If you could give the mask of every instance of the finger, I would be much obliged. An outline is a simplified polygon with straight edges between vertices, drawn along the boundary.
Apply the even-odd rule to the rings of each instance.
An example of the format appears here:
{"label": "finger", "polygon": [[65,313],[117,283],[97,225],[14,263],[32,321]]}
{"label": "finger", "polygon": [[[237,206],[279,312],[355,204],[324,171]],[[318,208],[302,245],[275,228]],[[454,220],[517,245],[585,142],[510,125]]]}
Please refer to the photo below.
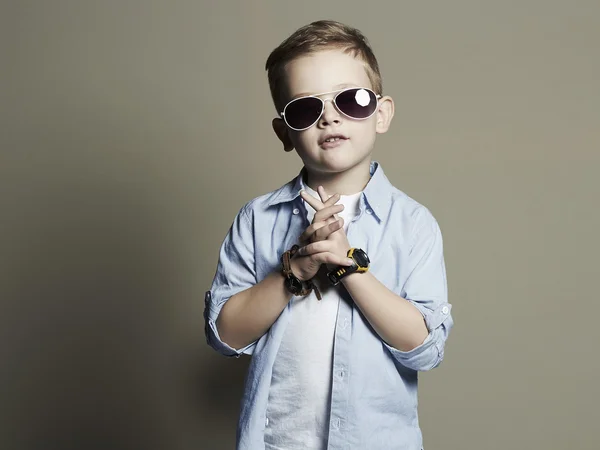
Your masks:
{"label": "finger", "polygon": [[319,186],[317,189],[317,191],[320,197],[322,202],[325,203],[329,198],[329,197],[326,192],[324,187],[323,186]]}
{"label": "finger", "polygon": [[[323,204],[325,208],[326,207],[331,206],[335,204],[340,200],[341,196],[337,193],[329,197],[322,186],[320,187],[323,193],[322,198],[326,199]],[[333,214],[333,219],[337,219],[340,217],[336,214]]]}
{"label": "finger", "polygon": [[315,222],[308,226],[304,232],[297,238],[301,241],[305,241],[311,238],[315,232],[321,228],[326,226],[336,221],[333,217],[331,217],[324,221],[319,221]]}
{"label": "finger", "polygon": [[353,265],[353,260],[345,257],[341,257],[332,253],[328,252],[323,252],[312,255],[311,257],[314,261],[323,264],[330,264],[336,266],[344,266],[348,267]]}
{"label": "finger", "polygon": [[322,210],[324,206],[322,202],[318,199],[314,197],[306,191],[302,190],[300,193],[301,197],[316,211]]}
{"label": "finger", "polygon": [[325,226],[324,226],[319,229],[314,233],[312,238],[313,242],[325,240],[333,233],[343,227],[343,220],[344,219],[340,218]]}
{"label": "finger", "polygon": [[330,206],[338,202],[341,197],[339,193],[338,195],[337,193],[333,195],[325,202],[323,202],[324,207]]}
{"label": "finger", "polygon": [[323,208],[329,206],[333,205],[338,202],[341,196],[337,193],[328,198],[325,202],[321,202],[315,197],[303,190],[299,192],[301,196],[316,212]]}
{"label": "finger", "polygon": [[344,205],[335,205],[321,209],[321,210],[316,212],[312,222],[322,221],[332,217],[336,220],[335,214],[339,213],[344,210]]}
{"label": "finger", "polygon": [[308,256],[313,255],[318,253],[327,252],[334,253],[336,247],[336,243],[330,240],[324,240],[311,243],[299,248],[297,252],[298,256]]}
{"label": "finger", "polygon": [[[324,204],[324,206],[328,206],[328,204],[327,204],[331,198],[330,198],[325,189],[322,185],[318,187],[318,192]],[[331,197],[337,197],[338,200],[335,201],[335,204],[341,198],[340,194],[336,193]],[[338,215],[334,214],[333,218],[338,219]]]}
{"label": "finger", "polygon": [[332,218],[331,218],[324,221],[319,221],[315,222],[307,227],[305,231],[299,236],[299,241],[305,241],[311,238],[316,231],[336,221]]}
{"label": "finger", "polygon": [[331,243],[327,241],[319,241],[312,243],[308,244],[299,248],[296,254],[299,256],[308,256],[313,255],[318,253],[327,252],[331,251],[332,247]]}
{"label": "finger", "polygon": [[308,243],[326,239],[331,233],[327,227],[331,227],[335,231],[341,227],[343,223],[338,223],[338,219],[329,218],[325,221],[316,222],[310,226],[299,236],[298,240],[302,242],[308,242]]}

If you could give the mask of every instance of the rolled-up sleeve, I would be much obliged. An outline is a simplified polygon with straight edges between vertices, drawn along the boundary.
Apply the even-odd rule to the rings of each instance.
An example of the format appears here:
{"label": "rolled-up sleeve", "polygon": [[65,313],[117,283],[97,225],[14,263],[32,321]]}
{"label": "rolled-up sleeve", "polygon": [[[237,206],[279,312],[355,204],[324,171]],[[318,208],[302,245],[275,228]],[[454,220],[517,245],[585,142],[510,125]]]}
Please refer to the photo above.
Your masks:
{"label": "rolled-up sleeve", "polygon": [[220,248],[218,266],[210,290],[205,293],[205,304],[204,315],[206,340],[210,346],[223,355],[239,357],[242,353],[252,354],[256,341],[241,349],[234,349],[222,340],[217,329],[216,320],[225,302],[234,295],[253,286],[257,283],[254,259],[254,242],[252,228],[252,223],[249,216],[248,204],[239,211]]}
{"label": "rolled-up sleeve", "polygon": [[429,333],[423,343],[410,351],[403,352],[386,344],[393,357],[404,366],[417,371],[424,371],[432,369],[439,365],[443,359],[445,342],[453,325],[453,320],[451,314],[452,305],[448,303],[446,273],[443,252],[443,244],[441,232],[438,223],[428,210],[423,207],[417,214],[409,259],[410,263],[410,273],[402,290],[401,295],[413,304],[422,314]]}

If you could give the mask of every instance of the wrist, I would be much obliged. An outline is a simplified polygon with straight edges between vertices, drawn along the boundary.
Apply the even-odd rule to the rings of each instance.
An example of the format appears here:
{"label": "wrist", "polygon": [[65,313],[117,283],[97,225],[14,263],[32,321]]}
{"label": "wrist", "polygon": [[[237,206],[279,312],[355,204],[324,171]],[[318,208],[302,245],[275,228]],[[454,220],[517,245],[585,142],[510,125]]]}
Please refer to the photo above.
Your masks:
{"label": "wrist", "polygon": [[353,272],[349,274],[342,278],[341,277],[340,283],[345,286],[350,285],[360,278],[359,274],[360,275],[364,274],[364,272]]}
{"label": "wrist", "polygon": [[311,279],[303,280],[302,278],[298,278],[294,272],[292,267],[297,267],[295,263],[292,259],[300,247],[297,245],[293,245],[291,249],[283,253],[281,257],[282,267],[282,273],[284,276],[284,283],[287,290],[294,295],[299,296],[305,296],[309,294],[313,291],[318,300],[322,298],[317,286],[313,283]]}
{"label": "wrist", "polygon": [[297,261],[295,258],[291,258],[290,261],[290,269],[293,275],[297,278],[303,282],[308,280],[300,274],[302,272],[299,270],[297,265]]}

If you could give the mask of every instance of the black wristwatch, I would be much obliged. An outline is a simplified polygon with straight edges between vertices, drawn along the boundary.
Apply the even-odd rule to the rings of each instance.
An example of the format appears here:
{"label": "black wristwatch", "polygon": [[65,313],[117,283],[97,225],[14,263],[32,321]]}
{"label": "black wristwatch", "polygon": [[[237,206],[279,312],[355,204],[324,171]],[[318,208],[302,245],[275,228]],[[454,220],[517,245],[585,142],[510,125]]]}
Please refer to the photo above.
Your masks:
{"label": "black wristwatch", "polygon": [[314,291],[318,300],[322,300],[322,297],[319,290],[312,280],[307,280],[303,282],[293,274],[290,265],[290,260],[299,249],[299,245],[294,245],[291,249],[283,253],[281,257],[282,269],[282,273],[285,278],[284,283],[285,288],[292,294],[296,296],[305,296]]}
{"label": "black wristwatch", "polygon": [[346,255],[353,260],[354,264],[351,266],[340,266],[328,273],[327,276],[333,285],[337,285],[340,281],[340,280],[349,275],[356,272],[361,273],[368,271],[370,262],[369,258],[365,251],[359,248],[351,248]]}

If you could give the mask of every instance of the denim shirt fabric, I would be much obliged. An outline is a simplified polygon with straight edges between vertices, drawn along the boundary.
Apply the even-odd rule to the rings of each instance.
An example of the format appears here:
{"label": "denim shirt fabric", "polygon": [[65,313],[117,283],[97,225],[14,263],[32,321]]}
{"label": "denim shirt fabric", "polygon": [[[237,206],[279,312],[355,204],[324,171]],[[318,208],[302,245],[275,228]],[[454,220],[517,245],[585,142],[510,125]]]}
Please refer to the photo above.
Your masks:
{"label": "denim shirt fabric", "polygon": [[[423,448],[417,410],[417,373],[435,368],[443,359],[445,342],[453,325],[451,306],[447,300],[447,285],[441,233],[437,222],[428,209],[394,187],[386,177],[380,164],[373,160],[370,166],[371,177],[360,198],[358,215],[348,226],[347,236],[351,245],[366,251],[371,261],[370,272],[390,290],[413,304],[423,315],[429,334],[421,345],[407,352],[401,351],[389,345],[375,332],[341,283],[339,287],[342,299],[338,308],[335,335],[328,449],[396,449],[417,450]],[[289,318],[289,306],[285,308],[270,329],[259,339],[243,348],[234,349],[221,340],[216,327],[216,319],[225,302],[232,296],[258,283],[270,273],[281,268],[280,255],[293,245],[308,225],[306,205],[299,193],[304,187],[304,168],[297,177],[279,189],[251,200],[237,214],[220,250],[217,270],[211,287],[205,296],[205,331],[208,344],[223,355],[239,357],[243,353],[252,355],[244,389],[237,434],[237,449],[263,450],[267,403],[273,364]]]}

